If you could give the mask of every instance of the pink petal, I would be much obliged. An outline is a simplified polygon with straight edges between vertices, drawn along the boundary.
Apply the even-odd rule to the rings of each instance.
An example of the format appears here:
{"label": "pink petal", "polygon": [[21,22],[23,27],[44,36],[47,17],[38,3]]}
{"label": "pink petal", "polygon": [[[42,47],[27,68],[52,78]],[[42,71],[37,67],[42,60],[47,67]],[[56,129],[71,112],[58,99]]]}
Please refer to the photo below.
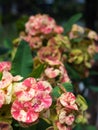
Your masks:
{"label": "pink petal", "polygon": [[40,81],[37,83],[38,91],[43,91],[47,93],[50,93],[52,91],[52,87],[49,82],[45,81]]}

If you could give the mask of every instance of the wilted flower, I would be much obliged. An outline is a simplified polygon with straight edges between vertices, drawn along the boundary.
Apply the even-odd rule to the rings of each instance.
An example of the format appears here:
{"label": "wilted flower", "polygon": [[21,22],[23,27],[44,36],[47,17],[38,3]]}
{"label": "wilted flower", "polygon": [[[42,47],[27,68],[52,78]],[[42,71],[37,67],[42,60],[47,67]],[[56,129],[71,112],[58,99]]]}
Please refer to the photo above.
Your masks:
{"label": "wilted flower", "polygon": [[45,62],[49,64],[50,65],[60,65],[61,64],[60,60],[61,56],[60,50],[59,52],[58,48],[46,46],[47,47],[42,47],[38,52],[38,56],[40,60]]}

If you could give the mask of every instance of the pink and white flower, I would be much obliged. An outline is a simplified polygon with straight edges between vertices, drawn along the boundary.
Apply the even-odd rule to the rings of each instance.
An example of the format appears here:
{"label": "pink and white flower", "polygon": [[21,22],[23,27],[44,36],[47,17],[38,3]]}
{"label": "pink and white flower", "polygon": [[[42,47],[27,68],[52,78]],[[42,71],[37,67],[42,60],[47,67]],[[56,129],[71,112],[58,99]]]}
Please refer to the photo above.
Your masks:
{"label": "pink and white flower", "polygon": [[76,98],[74,94],[70,92],[65,92],[67,93],[62,94],[59,99],[61,104],[62,105],[66,108],[74,110],[78,110],[78,107],[75,101],[76,101]]}
{"label": "pink and white flower", "polygon": [[57,25],[54,19],[51,17],[47,15],[45,15],[37,14],[39,15],[31,16],[26,24],[25,23],[26,31],[27,33],[33,36],[40,34],[47,35],[47,34],[56,33],[62,33],[64,31],[62,27],[58,26]]}
{"label": "pink and white flower", "polygon": [[60,73],[60,70],[59,69],[55,69],[52,67],[50,68],[46,68],[45,71],[45,75],[49,78],[53,78],[57,77]]}
{"label": "pink and white flower", "polygon": [[32,103],[30,102],[20,102],[17,100],[13,102],[11,109],[11,113],[13,118],[20,122],[28,123],[32,123],[36,121],[38,118],[39,117],[39,113],[34,111],[33,106],[32,108]]}
{"label": "pink and white flower", "polygon": [[35,86],[37,86],[36,81],[34,78],[28,78],[26,79],[22,82],[17,84],[14,89],[15,94],[19,101],[30,101],[35,95],[37,87]]}
{"label": "pink and white flower", "polygon": [[44,110],[49,108],[51,106],[52,102],[52,97],[48,94],[44,92],[38,92],[36,96],[32,99],[32,107],[34,108],[35,112],[40,112]]}
{"label": "pink and white flower", "polygon": [[8,71],[11,69],[11,62],[7,61],[2,61],[4,62],[0,62],[0,72],[5,71],[3,70]]}
{"label": "pink and white flower", "polygon": [[37,84],[37,90],[38,88],[37,92],[38,91],[44,92],[49,94],[50,92],[51,94],[52,88],[52,87],[49,82],[45,81],[38,81]]}

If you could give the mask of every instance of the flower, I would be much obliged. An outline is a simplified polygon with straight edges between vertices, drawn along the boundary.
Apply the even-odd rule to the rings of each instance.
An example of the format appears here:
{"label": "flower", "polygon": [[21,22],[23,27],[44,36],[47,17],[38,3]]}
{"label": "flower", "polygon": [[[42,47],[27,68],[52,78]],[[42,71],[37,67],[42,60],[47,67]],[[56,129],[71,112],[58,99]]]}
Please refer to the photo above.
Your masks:
{"label": "flower", "polygon": [[39,115],[39,113],[34,111],[33,106],[32,108],[32,103],[30,102],[21,102],[17,100],[15,100],[12,105],[11,109],[11,113],[13,118],[20,122],[30,123],[34,122],[38,119]]}
{"label": "flower", "polygon": [[18,83],[20,84],[15,85],[14,91],[16,96],[17,97],[19,101],[29,101],[35,96],[36,90],[36,80],[33,78],[28,78],[26,79],[22,82]]}
{"label": "flower", "polygon": [[14,77],[15,76],[11,76],[13,75],[9,72],[4,70],[2,73],[2,77],[0,83],[0,91],[1,91],[3,95],[2,99],[3,98],[2,100],[3,104],[10,104],[12,101],[13,96],[14,84],[16,81],[20,81],[22,78],[22,77],[18,75]]}
{"label": "flower", "polygon": [[63,28],[61,26],[57,26],[57,25],[54,19],[51,17],[47,15],[44,15],[38,14],[34,16],[31,16],[28,21],[25,25],[26,29],[26,32],[32,36],[34,36],[39,34],[48,35],[46,34],[57,33],[62,33],[63,32]]}
{"label": "flower", "polygon": [[61,124],[65,124],[69,126],[73,125],[74,119],[75,121],[75,117],[72,113],[68,115],[66,114],[68,114],[66,110],[61,110],[59,116],[59,121]]}
{"label": "flower", "polygon": [[65,92],[67,93],[63,93],[59,98],[61,105],[62,105],[66,108],[74,110],[78,110],[77,104],[75,103],[76,99],[76,98],[73,93],[69,92]]}
{"label": "flower", "polygon": [[38,91],[44,92],[49,94],[50,92],[51,94],[52,88],[52,87],[49,82],[45,81],[38,81],[37,83],[37,87]]}
{"label": "flower", "polygon": [[44,92],[38,92],[36,96],[32,99],[32,107],[33,107],[35,112],[40,112],[44,110],[49,108],[50,107],[52,103],[52,99],[50,95]]}
{"label": "flower", "polygon": [[0,72],[5,71],[3,70],[9,71],[11,68],[11,62],[7,61],[3,61],[1,62],[0,63]]}
{"label": "flower", "polygon": [[55,65],[60,65],[61,64],[60,60],[61,56],[60,50],[59,52],[58,48],[47,46],[46,47],[42,47],[38,52],[38,56],[40,60],[45,62],[52,66]]}
{"label": "flower", "polygon": [[57,77],[60,73],[60,70],[59,69],[55,69],[52,67],[50,68],[46,68],[45,71],[45,75],[49,78],[53,78]]}

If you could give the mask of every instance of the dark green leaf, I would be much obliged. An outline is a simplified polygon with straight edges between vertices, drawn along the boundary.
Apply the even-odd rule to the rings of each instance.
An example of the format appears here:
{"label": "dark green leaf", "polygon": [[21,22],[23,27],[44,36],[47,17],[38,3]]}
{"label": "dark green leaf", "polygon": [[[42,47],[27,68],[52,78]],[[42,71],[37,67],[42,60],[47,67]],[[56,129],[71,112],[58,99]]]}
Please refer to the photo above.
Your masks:
{"label": "dark green leaf", "polygon": [[90,89],[95,92],[98,92],[98,86],[89,86]]}
{"label": "dark green leaf", "polygon": [[79,13],[77,14],[76,14],[69,19],[66,23],[64,27],[65,33],[69,32],[71,29],[73,24],[74,24],[83,16],[81,15],[83,14]]}
{"label": "dark green leaf", "polygon": [[6,54],[9,50],[9,49],[4,47],[0,47],[0,55]]}
{"label": "dark green leaf", "polygon": [[82,38],[75,38],[71,39],[71,42],[75,42],[78,43],[82,41],[84,39]]}
{"label": "dark green leaf", "polygon": [[15,75],[19,74],[20,75],[24,77],[27,77],[27,75],[30,75],[28,74],[32,72],[33,64],[32,56],[30,48],[27,42],[23,41],[21,41],[19,45],[15,56],[12,62],[12,68],[11,72]]}
{"label": "dark green leaf", "polygon": [[98,53],[96,53],[94,57],[94,61],[95,59],[97,62],[98,58]]}
{"label": "dark green leaf", "polygon": [[61,95],[60,91],[61,91],[59,87],[57,86],[55,87],[54,87],[52,92],[52,96],[54,99],[59,97]]}
{"label": "dark green leaf", "polygon": [[98,73],[98,72],[94,71],[92,71],[91,70],[90,75],[96,75],[97,77]]}
{"label": "dark green leaf", "polygon": [[41,74],[44,70],[44,64],[41,64],[38,66],[34,69],[33,68],[33,72],[29,75],[30,77],[39,78]]}
{"label": "dark green leaf", "polygon": [[76,125],[76,127],[72,130],[97,130],[95,126],[89,125],[85,125],[80,124]]}
{"label": "dark green leaf", "polygon": [[1,71],[0,73],[0,81],[2,79],[2,75],[3,75]]}
{"label": "dark green leaf", "polygon": [[62,84],[64,88],[65,88],[67,92],[73,92],[73,87],[71,83],[67,82],[66,82]]}
{"label": "dark green leaf", "polygon": [[79,81],[80,79],[80,77],[77,71],[74,71],[76,70],[69,65],[70,64],[65,64],[65,66],[71,79],[74,80]]}
{"label": "dark green leaf", "polygon": [[4,42],[4,46],[9,49],[13,49],[13,44],[11,40],[9,39],[5,39]]}

